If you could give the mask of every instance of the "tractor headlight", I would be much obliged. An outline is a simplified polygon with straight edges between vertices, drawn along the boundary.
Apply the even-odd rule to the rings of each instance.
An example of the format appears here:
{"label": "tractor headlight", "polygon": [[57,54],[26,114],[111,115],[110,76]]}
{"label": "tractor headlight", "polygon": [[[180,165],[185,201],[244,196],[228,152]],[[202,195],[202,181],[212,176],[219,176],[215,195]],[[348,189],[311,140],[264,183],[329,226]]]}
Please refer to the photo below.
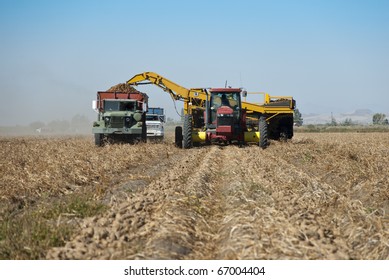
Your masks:
{"label": "tractor headlight", "polygon": [[107,116],[104,118],[105,122],[109,123],[110,121],[110,117]]}

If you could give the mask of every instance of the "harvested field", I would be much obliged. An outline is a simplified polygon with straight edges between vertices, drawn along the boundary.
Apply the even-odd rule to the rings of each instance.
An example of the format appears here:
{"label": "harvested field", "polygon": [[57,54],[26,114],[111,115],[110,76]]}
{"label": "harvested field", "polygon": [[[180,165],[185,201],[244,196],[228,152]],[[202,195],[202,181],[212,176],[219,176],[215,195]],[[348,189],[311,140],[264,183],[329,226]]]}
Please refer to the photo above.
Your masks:
{"label": "harvested field", "polygon": [[[175,148],[172,142],[131,145],[111,145],[101,148],[94,147],[92,137],[60,138],[0,138],[1,151],[0,172],[0,210],[2,214],[0,232],[0,258],[17,259],[33,258],[62,259],[330,259],[389,259],[389,135],[385,133],[297,133],[291,142],[274,142],[264,151],[255,146],[240,148],[236,146],[211,146],[182,150]],[[64,224],[72,226],[68,235],[60,236],[57,243],[43,242],[42,249],[33,249],[28,238],[22,239],[20,247],[12,243],[18,234],[11,230],[13,221],[29,212],[48,208],[73,196],[81,196],[101,207],[82,215],[80,211],[63,207],[39,222],[49,224],[53,232]],[[26,235],[35,235],[34,228],[22,222]]]}

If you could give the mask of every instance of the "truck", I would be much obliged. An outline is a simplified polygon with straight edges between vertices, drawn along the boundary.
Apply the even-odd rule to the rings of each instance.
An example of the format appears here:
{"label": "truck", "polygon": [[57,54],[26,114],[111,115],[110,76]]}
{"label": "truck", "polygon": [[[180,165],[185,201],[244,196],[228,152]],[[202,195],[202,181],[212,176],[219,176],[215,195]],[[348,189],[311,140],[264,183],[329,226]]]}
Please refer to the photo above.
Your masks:
{"label": "truck", "polygon": [[156,107],[149,107],[146,115],[147,137],[148,139],[153,140],[163,140],[164,138],[164,125],[165,121],[164,108]]}
{"label": "truck", "polygon": [[147,142],[146,114],[148,105],[148,95],[138,91],[127,92],[121,91],[97,91],[97,100],[92,101],[92,108],[98,113],[97,120],[93,124],[92,132],[94,133],[96,146],[102,146],[106,143],[122,142],[129,143],[140,142],[138,141]]}
{"label": "truck", "polygon": [[175,143],[177,147],[188,149],[203,143],[203,144],[222,143],[227,144],[235,142],[241,146],[247,143],[256,143],[264,150],[269,144],[268,139],[278,140],[283,139],[287,140],[293,138],[293,115],[296,103],[292,96],[271,96],[267,93],[261,93],[264,97],[264,101],[260,103],[247,102],[246,99],[248,92],[242,88],[192,88],[188,89],[175,83],[168,79],[154,72],[145,72],[137,74],[127,81],[127,85],[136,86],[154,84],[169,94],[174,101],[180,100],[184,102],[184,125],[175,127]]}

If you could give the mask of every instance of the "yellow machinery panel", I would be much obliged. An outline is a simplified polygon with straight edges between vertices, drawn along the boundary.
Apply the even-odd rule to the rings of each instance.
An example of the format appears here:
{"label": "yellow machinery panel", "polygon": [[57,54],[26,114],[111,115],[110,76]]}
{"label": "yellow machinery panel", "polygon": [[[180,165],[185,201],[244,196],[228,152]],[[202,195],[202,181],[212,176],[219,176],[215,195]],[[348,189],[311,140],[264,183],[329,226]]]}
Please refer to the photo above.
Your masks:
{"label": "yellow machinery panel", "polygon": [[206,132],[201,131],[199,132],[192,132],[192,141],[195,142],[205,142],[206,140]]}
{"label": "yellow machinery panel", "polygon": [[253,132],[244,132],[244,141],[247,142],[254,142],[258,143],[260,138],[260,132],[256,131],[251,131]]}
{"label": "yellow machinery panel", "polygon": [[[252,132],[245,132],[244,135],[244,141],[247,142],[253,142],[258,143],[259,141],[260,136],[260,132],[256,131]],[[195,142],[205,142],[206,140],[206,132],[202,132],[202,131],[200,132],[193,132],[192,135],[192,141]]]}

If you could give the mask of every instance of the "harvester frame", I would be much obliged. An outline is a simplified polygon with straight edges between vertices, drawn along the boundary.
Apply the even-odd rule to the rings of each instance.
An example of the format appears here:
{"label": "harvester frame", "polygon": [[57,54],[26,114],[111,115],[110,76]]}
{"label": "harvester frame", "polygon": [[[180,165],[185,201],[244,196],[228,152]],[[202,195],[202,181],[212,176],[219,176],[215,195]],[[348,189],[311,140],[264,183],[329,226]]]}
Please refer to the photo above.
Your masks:
{"label": "harvester frame", "polygon": [[133,86],[149,84],[153,84],[159,87],[170,95],[173,100],[179,100],[184,102],[184,127],[176,126],[175,135],[175,142],[177,146],[181,147],[183,142],[183,148],[190,148],[200,142],[210,143],[215,139],[226,143],[236,141],[241,145],[244,143],[253,142],[258,143],[260,147],[265,148],[268,146],[268,139],[291,139],[293,136],[293,114],[295,106],[295,100],[289,96],[274,96],[264,93],[264,103],[252,103],[239,100],[240,117],[243,119],[240,125],[235,125],[239,132],[232,130],[228,137],[223,137],[212,128],[209,124],[211,111],[210,100],[213,93],[225,92],[232,94],[239,92],[243,97],[247,97],[247,92],[241,88],[225,88],[221,89],[201,88],[195,88],[187,89],[154,72],[143,72],[132,77],[127,83]]}

